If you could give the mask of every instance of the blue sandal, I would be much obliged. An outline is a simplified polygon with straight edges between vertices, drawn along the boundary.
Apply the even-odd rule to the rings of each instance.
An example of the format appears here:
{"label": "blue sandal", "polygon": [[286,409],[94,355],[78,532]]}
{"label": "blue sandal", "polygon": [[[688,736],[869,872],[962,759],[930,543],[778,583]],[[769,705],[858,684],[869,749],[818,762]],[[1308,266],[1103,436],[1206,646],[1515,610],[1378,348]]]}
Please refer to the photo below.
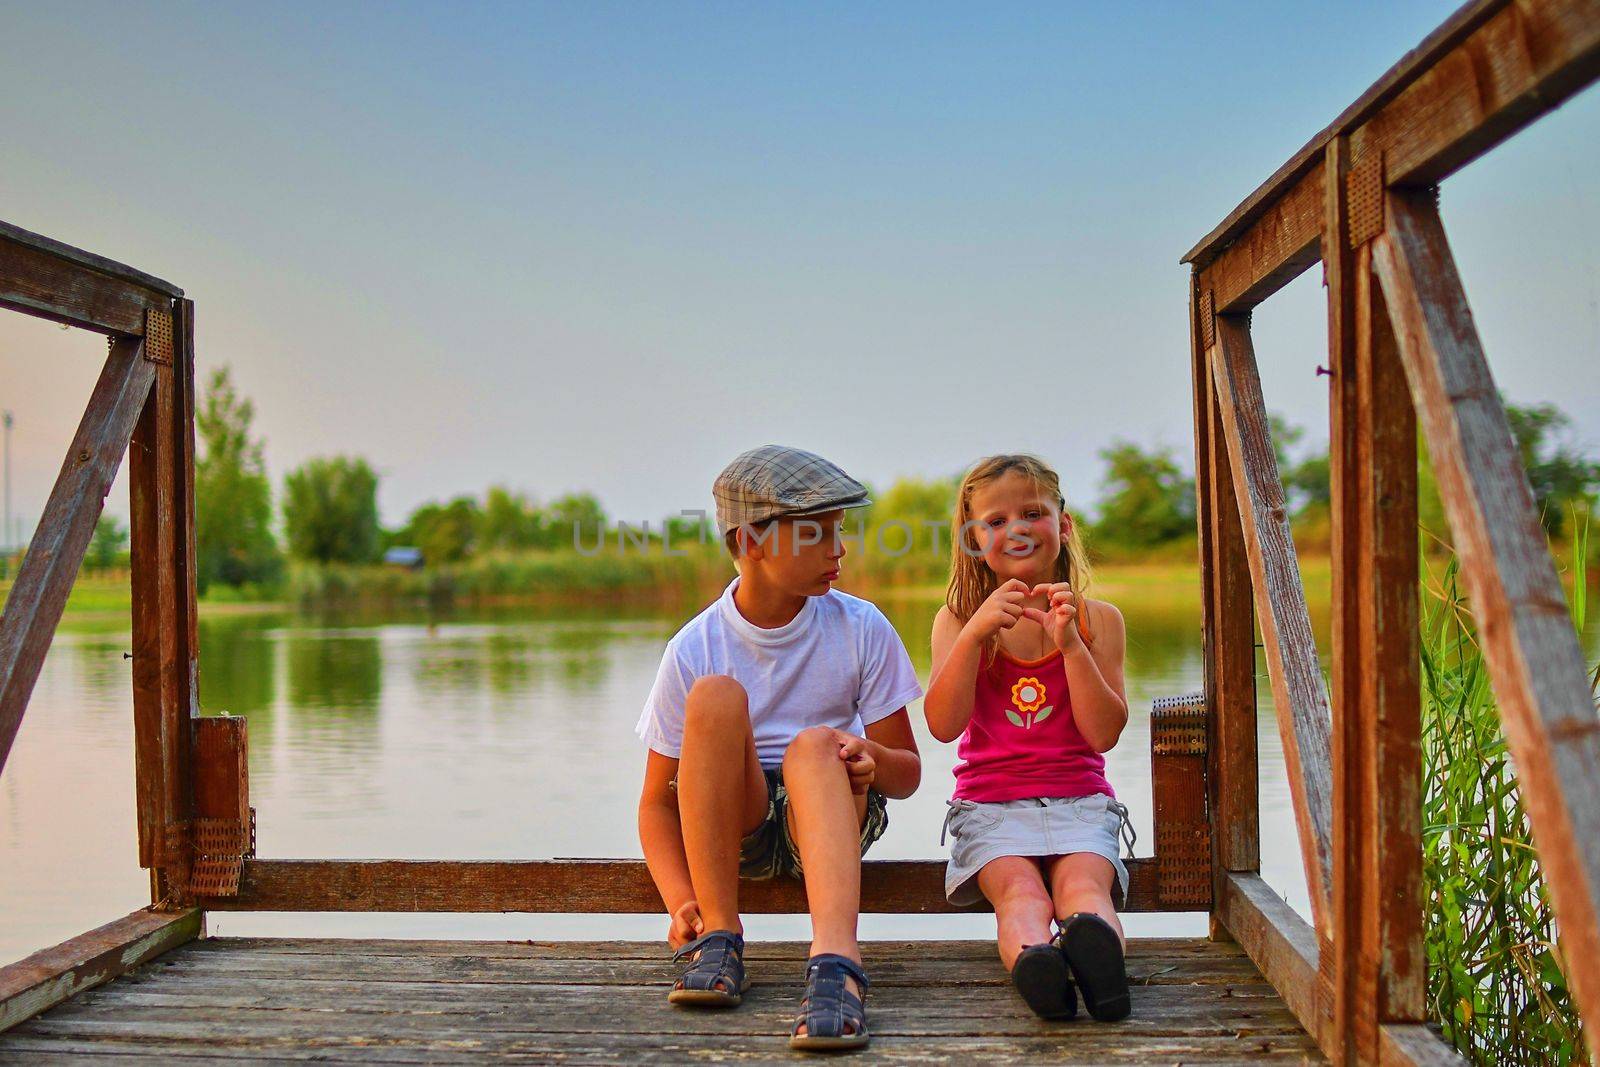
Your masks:
{"label": "blue sandal", "polygon": [[713,930],[682,946],[673,956],[674,961],[695,952],[699,953],[675,982],[667,1000],[672,1003],[716,1007],[734,1007],[742,1003],[742,994],[749,988],[750,982],[746,975],[742,958],[744,946],[742,935],[728,930]]}
{"label": "blue sandal", "polygon": [[[860,1048],[870,1041],[862,998],[848,989],[845,983],[846,976],[854,978],[863,994],[870,984],[861,965],[842,955],[825,953],[810,957],[807,964],[807,985],[799,1016],[791,1029],[789,1044],[794,1049],[826,1050]],[[803,1024],[808,1032],[801,1036],[798,1031]],[[853,1032],[846,1033],[847,1025]]]}

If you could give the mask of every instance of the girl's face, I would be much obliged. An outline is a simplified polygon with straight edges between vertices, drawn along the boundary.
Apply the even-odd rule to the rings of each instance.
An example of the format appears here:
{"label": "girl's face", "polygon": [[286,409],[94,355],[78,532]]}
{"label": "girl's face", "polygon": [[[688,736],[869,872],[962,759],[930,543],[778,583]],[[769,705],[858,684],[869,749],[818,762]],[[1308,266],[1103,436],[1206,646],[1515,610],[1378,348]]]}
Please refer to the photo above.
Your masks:
{"label": "girl's face", "polygon": [[1058,509],[1053,499],[1043,494],[1035,483],[1021,472],[1013,470],[973,490],[970,501],[973,535],[986,563],[1001,582],[1016,578],[1035,584],[1050,578],[1072,520]]}

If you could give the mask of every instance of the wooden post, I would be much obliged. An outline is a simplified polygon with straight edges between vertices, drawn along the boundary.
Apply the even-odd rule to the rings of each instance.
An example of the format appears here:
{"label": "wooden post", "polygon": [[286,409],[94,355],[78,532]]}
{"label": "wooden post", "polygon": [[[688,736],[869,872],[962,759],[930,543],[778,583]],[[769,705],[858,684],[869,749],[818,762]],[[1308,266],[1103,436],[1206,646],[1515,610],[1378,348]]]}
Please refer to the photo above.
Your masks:
{"label": "wooden post", "polygon": [[1203,634],[1205,689],[1209,718],[1207,781],[1213,845],[1213,907],[1210,927],[1213,940],[1228,936],[1217,917],[1224,878],[1229,871],[1259,872],[1259,786],[1256,745],[1257,727],[1253,608],[1248,565],[1233,480],[1212,381],[1214,329],[1209,301],[1192,285],[1190,305],[1193,397],[1195,415],[1197,516],[1204,611]]}
{"label": "wooden post", "polygon": [[1288,525],[1283,489],[1270,439],[1267,417],[1248,326],[1242,316],[1216,315],[1213,368],[1217,402],[1241,521],[1297,823],[1315,925],[1320,937],[1327,937],[1332,870],[1330,716],[1295,551]]}
{"label": "wooden post", "polygon": [[1505,732],[1559,926],[1573,997],[1585,1024],[1591,1059],[1600,1060],[1600,848],[1600,725],[1585,673],[1585,663],[1536,512],[1534,500],[1493,381],[1430,190],[1389,190],[1386,231],[1373,241],[1373,259],[1451,526]]}
{"label": "wooden post", "polygon": [[1369,239],[1382,229],[1381,159],[1368,159],[1352,178],[1347,139],[1330,140],[1326,161],[1327,216],[1323,242],[1329,300],[1330,424],[1333,554],[1334,888],[1331,951],[1324,954],[1323,979],[1333,985],[1335,1059],[1351,1063],[1377,1061],[1381,1026],[1424,1019],[1426,986],[1423,920],[1415,417],[1381,291],[1371,276]]}
{"label": "wooden post", "polygon": [[166,360],[157,364],[155,385],[141,414],[130,449],[131,536],[136,800],[141,865],[152,868],[152,901],[161,906],[186,901],[190,851],[192,737],[189,721],[196,709],[194,682],[197,674],[193,645],[195,602],[193,578],[192,326],[191,305],[184,301],[160,330],[171,338]]}

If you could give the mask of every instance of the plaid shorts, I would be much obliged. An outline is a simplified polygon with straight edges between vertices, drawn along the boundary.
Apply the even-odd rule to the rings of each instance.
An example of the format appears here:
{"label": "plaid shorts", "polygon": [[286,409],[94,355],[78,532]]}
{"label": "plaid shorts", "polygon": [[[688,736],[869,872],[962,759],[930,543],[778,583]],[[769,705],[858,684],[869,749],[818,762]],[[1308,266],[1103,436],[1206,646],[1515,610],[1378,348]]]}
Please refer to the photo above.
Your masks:
{"label": "plaid shorts", "polygon": [[[763,768],[769,798],[767,813],[761,824],[742,839],[740,857],[740,875],[749,879],[768,879],[781,875],[800,877],[803,871],[798,849],[790,835],[787,817],[788,797],[780,768]],[[888,827],[887,800],[877,789],[869,787],[867,795],[867,809],[860,832],[860,851],[863,856]],[[671,785],[676,790],[676,778]]]}

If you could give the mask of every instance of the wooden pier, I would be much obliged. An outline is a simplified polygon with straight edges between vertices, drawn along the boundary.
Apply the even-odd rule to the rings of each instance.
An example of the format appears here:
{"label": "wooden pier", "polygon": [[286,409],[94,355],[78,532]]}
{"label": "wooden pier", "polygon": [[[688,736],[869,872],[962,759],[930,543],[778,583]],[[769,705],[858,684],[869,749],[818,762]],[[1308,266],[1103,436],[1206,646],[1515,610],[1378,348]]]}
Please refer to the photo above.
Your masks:
{"label": "wooden pier", "polygon": [[[939,1062],[1332,1060],[1344,1063],[1428,1064],[1456,1059],[1427,1021],[1421,846],[1416,501],[1417,430],[1428,443],[1561,932],[1571,991],[1600,1060],[1600,725],[1553,566],[1449,249],[1436,201],[1437,183],[1600,78],[1600,0],[1473,0],[1444,22],[1189,252],[1198,529],[1204,595],[1205,693],[1158,702],[1150,719],[1155,853],[1131,864],[1128,910],[1208,912],[1210,938],[1132,942],[1133,1014],[1123,1024],[1043,1023],[1022,1011],[987,942],[870,943],[872,1058]],[[0,1060],[142,1055],[164,1061],[315,1058],[435,1061],[496,1055],[544,1062],[790,1058],[782,1039],[800,992],[801,946],[752,944],[753,992],[739,1011],[706,1014],[669,1009],[663,944],[205,938],[206,911],[659,912],[662,905],[640,860],[307,860],[256,856],[245,719],[202,714],[194,580],[194,306],[176,286],[106,259],[0,223],[0,306],[107,335],[109,356],[0,620],[0,772],[111,483],[126,453],[131,475],[133,701],[139,861],[151,874],[151,906],[0,970]],[[1320,261],[1328,286],[1334,638],[1330,687],[1317,660],[1250,335],[1250,309]],[[1314,914],[1300,917],[1260,878],[1254,634],[1259,622]],[[868,862],[861,887],[864,913],[945,913],[940,862]],[[803,912],[803,888],[788,881],[743,885],[746,913]]]}

